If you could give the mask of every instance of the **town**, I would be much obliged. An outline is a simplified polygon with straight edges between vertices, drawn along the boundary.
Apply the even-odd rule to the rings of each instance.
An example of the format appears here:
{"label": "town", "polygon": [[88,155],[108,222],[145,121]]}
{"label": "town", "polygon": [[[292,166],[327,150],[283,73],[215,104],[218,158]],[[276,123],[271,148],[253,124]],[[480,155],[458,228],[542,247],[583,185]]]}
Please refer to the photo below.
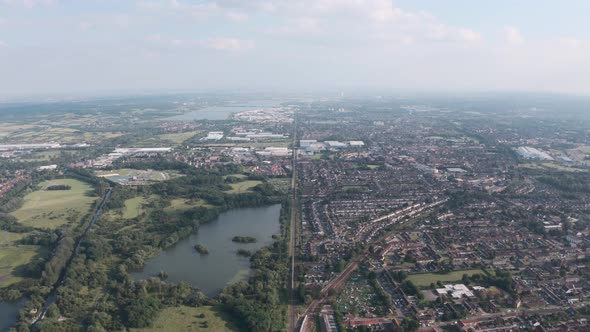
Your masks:
{"label": "town", "polygon": [[[335,98],[316,101],[291,101],[239,111],[223,119],[179,119],[180,114],[217,104],[202,97],[197,105],[175,99],[166,110],[150,113],[147,106],[135,109],[124,117],[142,119],[135,125],[121,125],[107,115],[100,121],[42,124],[25,118],[22,123],[2,124],[0,188],[3,210],[2,246],[7,264],[0,264],[0,294],[7,300],[10,289],[29,295],[26,284],[35,282],[35,274],[20,275],[18,267],[35,264],[35,259],[50,259],[32,236],[50,230],[72,228],[81,212],[66,211],[53,217],[40,213],[33,217],[23,212],[32,196],[52,189],[36,190],[37,180],[68,178],[106,184],[127,194],[122,208],[114,208],[105,218],[116,224],[125,217],[121,230],[134,229],[134,223],[175,208],[201,212],[221,206],[228,197],[258,193],[290,198],[290,227],[283,227],[283,235],[272,235],[289,246],[290,268],[282,274],[281,316],[288,331],[588,331],[590,314],[590,137],[587,130],[588,119],[578,114],[562,119],[548,111],[493,108],[484,102],[471,106],[440,101]],[[192,177],[196,173],[221,175],[222,182],[217,187],[178,197],[166,184]],[[61,324],[75,324],[66,302],[57,300],[60,315],[44,318],[27,311],[22,317]],[[122,251],[120,259],[148,260],[161,249],[153,249],[140,258]],[[209,301],[229,308],[225,292]],[[161,283],[173,278],[172,272],[160,271]],[[210,180],[202,175],[191,180],[202,185]],[[58,186],[87,186],[80,182],[67,182]],[[163,188],[166,194],[148,188]]]}

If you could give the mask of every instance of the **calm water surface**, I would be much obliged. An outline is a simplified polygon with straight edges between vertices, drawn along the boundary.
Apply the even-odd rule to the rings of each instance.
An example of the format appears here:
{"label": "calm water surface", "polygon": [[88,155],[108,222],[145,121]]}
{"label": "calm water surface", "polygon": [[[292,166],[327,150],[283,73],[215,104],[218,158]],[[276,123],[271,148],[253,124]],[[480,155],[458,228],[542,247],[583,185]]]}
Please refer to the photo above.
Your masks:
{"label": "calm water surface", "polygon": [[[174,283],[184,281],[202,290],[206,295],[213,296],[219,293],[226,285],[247,278],[250,271],[250,263],[248,257],[241,257],[236,254],[237,249],[245,249],[253,252],[273,242],[272,235],[280,233],[279,217],[281,205],[279,204],[265,207],[235,209],[221,214],[216,220],[200,226],[197,234],[192,235],[147,261],[143,271],[131,274],[136,280],[157,276],[160,271],[165,271],[168,275],[167,281]],[[257,243],[241,244],[230,241],[235,235],[242,236],[251,236],[257,239]],[[209,249],[209,255],[201,255],[192,247],[198,243],[204,245]]]}
{"label": "calm water surface", "polygon": [[164,120],[173,121],[181,121],[204,120],[224,120],[228,119],[231,114],[244,111],[256,109],[256,107],[244,106],[212,106],[201,109],[189,112],[179,115],[167,118]]}
{"label": "calm water surface", "polygon": [[26,302],[24,298],[19,301],[13,302],[0,302],[0,331],[3,332],[8,331],[16,321],[18,317],[19,310],[23,307],[24,303]]}

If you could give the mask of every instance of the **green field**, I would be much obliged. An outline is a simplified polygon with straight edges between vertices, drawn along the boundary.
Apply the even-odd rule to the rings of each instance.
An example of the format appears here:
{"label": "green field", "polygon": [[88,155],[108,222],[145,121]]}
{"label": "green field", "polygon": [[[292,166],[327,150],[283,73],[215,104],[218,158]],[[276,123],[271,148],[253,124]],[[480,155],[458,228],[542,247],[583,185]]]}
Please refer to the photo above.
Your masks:
{"label": "green field", "polygon": [[234,177],[238,178],[243,179],[247,178],[247,175],[238,173],[233,173],[235,174],[224,175],[223,178],[224,180],[229,177]]}
{"label": "green field", "polygon": [[532,169],[553,170],[568,172],[587,172],[587,170],[585,169],[564,166],[556,163],[548,162],[544,162],[542,163],[524,163],[519,165],[519,167]]}
{"label": "green field", "polygon": [[0,247],[0,288],[8,286],[23,279],[15,273],[18,268],[29,263],[39,252],[39,247],[35,246],[12,245],[10,246],[4,246]]}
{"label": "green field", "polygon": [[209,204],[204,200],[200,199],[197,200],[193,200],[181,198],[176,198],[178,199],[172,199],[170,202],[170,206],[169,206],[164,209],[168,211],[175,210],[186,210],[192,208],[199,207],[203,207],[210,208],[214,207],[213,205]]}
{"label": "green field", "polygon": [[[131,329],[131,331],[138,332],[156,332],[160,331],[164,332],[171,331],[217,331],[221,332],[228,331],[239,331],[236,324],[229,315],[214,307],[209,306],[197,307],[179,306],[181,307],[167,308],[162,310],[153,324],[151,328],[139,329]],[[203,318],[198,317],[203,314]]]}
{"label": "green field", "polygon": [[9,246],[13,244],[13,242],[18,240],[22,238],[27,234],[25,233],[14,233],[6,231],[0,230],[0,248],[5,246]]}
{"label": "green field", "polygon": [[147,201],[145,197],[141,196],[139,196],[127,200],[124,202],[125,206],[122,210],[123,215],[122,216],[123,218],[128,219],[134,218],[138,216],[144,211],[143,206]]}
{"label": "green field", "polygon": [[[72,179],[56,179],[58,180],[45,181],[40,184],[40,189],[28,194],[24,198],[24,203],[21,208],[11,213],[14,216],[23,224],[29,226],[54,229],[69,222],[77,222],[90,211],[91,205],[98,199],[89,195],[93,193],[93,189],[90,185],[80,181]],[[58,190],[52,191],[44,190],[49,186],[62,184],[71,186],[71,190]]]}
{"label": "green field", "polygon": [[33,152],[29,155],[26,155],[21,158],[21,160],[28,161],[48,161],[59,156],[60,156],[61,151],[59,150],[44,150],[46,151],[41,151]]}
{"label": "green field", "polygon": [[124,207],[112,210],[109,211],[107,215],[112,218],[117,219],[117,218],[128,219],[136,218],[141,214],[147,211],[151,203],[152,203],[160,197],[159,195],[151,195],[147,197],[145,196],[139,196],[128,199],[124,201]]}
{"label": "green field", "polygon": [[180,176],[178,172],[170,170],[165,171],[149,170],[145,170],[129,169],[125,168],[109,171],[97,171],[96,174],[97,176],[106,178],[112,181],[126,183],[130,178],[135,177],[136,180],[143,181],[163,181]]}
{"label": "green field", "polygon": [[460,281],[465,273],[470,276],[478,273],[485,274],[483,270],[479,269],[473,269],[471,270],[454,271],[447,274],[443,274],[429,273],[409,275],[407,279],[413,282],[416,286],[421,287],[429,287],[431,283],[436,283],[437,281],[446,282],[453,282]]}
{"label": "green field", "polygon": [[190,131],[188,132],[180,133],[176,133],[157,135],[158,139],[165,141],[168,141],[174,143],[179,144],[195,136],[200,133],[202,132],[200,131]]}
{"label": "green field", "polygon": [[230,190],[224,192],[228,193],[232,193],[230,194],[238,193],[242,193],[247,191],[251,189],[257,185],[262,183],[262,181],[254,180],[248,180],[246,181],[228,184],[233,188]]}

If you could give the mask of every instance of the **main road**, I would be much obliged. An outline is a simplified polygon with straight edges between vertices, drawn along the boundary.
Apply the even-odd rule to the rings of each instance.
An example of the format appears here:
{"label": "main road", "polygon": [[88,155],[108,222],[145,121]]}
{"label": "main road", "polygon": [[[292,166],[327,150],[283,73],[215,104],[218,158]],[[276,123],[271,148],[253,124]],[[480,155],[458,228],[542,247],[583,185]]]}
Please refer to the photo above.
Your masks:
{"label": "main road", "polygon": [[291,205],[290,228],[290,242],[289,247],[291,258],[291,266],[290,285],[289,289],[290,295],[290,301],[288,313],[288,325],[289,323],[288,331],[290,332],[295,331],[297,323],[295,290],[295,265],[296,253],[297,211],[298,207],[297,202],[297,161],[298,153],[296,148],[297,142],[297,116],[294,114],[294,124],[292,150],[293,151],[292,158],[292,168],[291,191]]}

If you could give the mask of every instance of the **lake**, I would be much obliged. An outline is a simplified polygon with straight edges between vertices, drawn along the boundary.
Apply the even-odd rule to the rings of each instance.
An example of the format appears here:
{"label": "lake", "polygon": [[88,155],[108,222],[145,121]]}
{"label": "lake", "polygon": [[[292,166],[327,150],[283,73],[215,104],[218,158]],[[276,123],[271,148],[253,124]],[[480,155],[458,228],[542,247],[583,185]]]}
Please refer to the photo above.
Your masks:
{"label": "lake", "polygon": [[212,106],[205,108],[166,118],[163,120],[170,121],[181,121],[204,120],[225,120],[229,118],[231,114],[244,111],[256,109],[258,107],[246,106]]}
{"label": "lake", "polygon": [[271,107],[278,107],[284,100],[261,99],[263,100],[252,100],[225,106],[212,106],[188,112],[183,114],[165,118],[166,121],[181,121],[204,120],[225,120],[229,118],[231,114],[239,112]]}
{"label": "lake", "polygon": [[[226,285],[242,280],[246,280],[250,272],[250,262],[248,257],[241,257],[236,254],[237,249],[244,249],[254,252],[273,242],[272,235],[280,234],[279,219],[281,204],[271,206],[252,208],[241,208],[222,213],[216,220],[200,226],[197,233],[180,241],[174,246],[163,251],[157,256],[146,261],[144,268],[141,272],[132,273],[132,277],[137,280],[157,276],[161,271],[165,271],[168,275],[167,281],[175,283],[183,281],[201,289],[203,293],[209,296],[216,296]],[[256,243],[241,244],[232,241],[233,236],[250,236],[257,239]],[[194,248],[194,244],[202,244],[208,248],[210,254],[200,255]]]}
{"label": "lake", "polygon": [[13,325],[18,317],[19,312],[21,308],[22,308],[26,301],[24,298],[20,300],[15,302],[0,302],[0,332],[10,331],[9,330]]}

